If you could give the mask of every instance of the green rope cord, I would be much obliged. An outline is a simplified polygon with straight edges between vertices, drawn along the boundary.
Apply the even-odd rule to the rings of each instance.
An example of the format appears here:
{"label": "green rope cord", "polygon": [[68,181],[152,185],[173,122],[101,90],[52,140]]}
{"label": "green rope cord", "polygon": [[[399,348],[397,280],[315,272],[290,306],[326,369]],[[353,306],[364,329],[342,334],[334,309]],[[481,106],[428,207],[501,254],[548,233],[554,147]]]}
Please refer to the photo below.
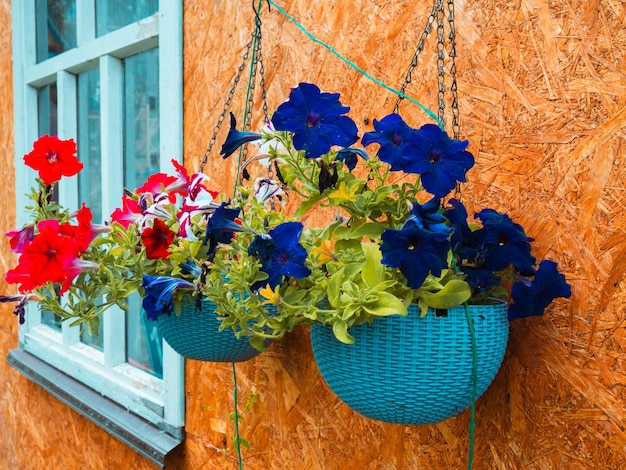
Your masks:
{"label": "green rope cord", "polygon": [[235,362],[233,362],[232,365],[234,388],[233,386],[234,415],[235,436],[235,440],[234,447],[236,448],[239,466],[239,470],[243,470],[243,462],[241,452],[241,442],[239,430],[239,424],[238,401],[238,395],[237,378]]}
{"label": "green rope cord", "polygon": [[[248,108],[250,101],[250,95],[252,88],[252,84],[255,77],[256,58],[257,44],[259,40],[258,30],[261,26],[259,17],[255,27],[255,36],[254,36],[250,66],[243,117],[242,129],[245,129],[247,124]],[[239,470],[243,470],[243,463],[241,451],[241,438],[239,430],[238,395],[237,376],[235,362],[232,363],[233,379],[234,425],[235,429],[235,446],[237,454]],[[237,169],[233,191],[233,198],[235,197],[242,163],[243,148],[240,148],[238,154]],[[258,1],[257,11],[260,12],[263,0]]]}
{"label": "green rope cord", "polygon": [[[478,374],[478,357],[476,335],[473,321],[467,300],[466,300],[463,304],[470,333],[472,352],[472,395],[470,411],[468,454],[468,470],[472,470],[473,464],[474,439],[475,423],[475,406],[477,398]],[[452,267],[454,272],[458,274],[459,270],[454,257],[452,258]]]}
{"label": "green rope cord", "polygon": [[398,90],[377,79],[338,52],[331,46],[312,35],[305,27],[272,0],[266,0],[272,5],[284,16],[300,29],[310,40],[323,46],[344,62],[370,80],[391,92],[417,105],[431,118],[436,121],[440,128],[444,131],[444,126],[435,113],[418,101]]}
{"label": "green rope cord", "polygon": [[478,372],[478,362],[477,345],[474,325],[469,308],[468,303],[464,302],[464,307],[470,333],[472,348],[473,372],[473,384],[472,397],[470,411],[469,434],[468,466],[468,470],[472,470],[473,464],[474,436],[475,426],[475,406],[477,398]]}

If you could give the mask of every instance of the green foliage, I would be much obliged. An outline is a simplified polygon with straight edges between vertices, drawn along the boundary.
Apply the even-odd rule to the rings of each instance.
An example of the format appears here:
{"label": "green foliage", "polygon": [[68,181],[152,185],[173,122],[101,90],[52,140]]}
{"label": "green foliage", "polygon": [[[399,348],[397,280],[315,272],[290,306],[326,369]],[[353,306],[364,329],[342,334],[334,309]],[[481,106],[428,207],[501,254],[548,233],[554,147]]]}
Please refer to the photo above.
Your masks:
{"label": "green foliage", "polygon": [[[295,216],[306,218],[309,210],[318,207],[336,212],[337,216],[327,227],[307,230],[303,236],[303,243],[310,254],[309,265],[313,273],[306,279],[296,279],[280,286],[277,293],[268,294],[266,300],[277,306],[277,313],[273,318],[254,316],[249,313],[239,319],[239,326],[245,327],[243,320],[254,322],[254,326],[248,325],[248,333],[262,337],[281,336],[298,324],[309,325],[318,322],[332,327],[335,337],[346,344],[354,341],[349,332],[351,326],[375,321],[379,317],[390,315],[406,315],[408,305],[414,301],[423,308],[447,308],[461,304],[468,299],[471,293],[468,284],[451,271],[430,274],[420,289],[411,289],[406,286],[406,279],[399,271],[382,264],[382,254],[379,248],[381,235],[388,228],[398,229],[406,220],[410,211],[409,201],[415,199],[421,189],[419,182],[398,184],[389,182],[389,171],[375,156],[364,162],[365,178],[359,178],[336,160],[336,152],[332,151],[322,156],[319,161],[304,158],[304,153],[294,150],[289,133],[277,132],[264,136],[266,140],[278,141],[283,152],[271,151],[271,159],[279,164],[279,169],[287,188],[302,199]],[[322,166],[336,172],[338,182],[321,192],[317,180]],[[238,292],[246,287],[242,284],[235,287]],[[217,281],[217,289],[225,287]]]}

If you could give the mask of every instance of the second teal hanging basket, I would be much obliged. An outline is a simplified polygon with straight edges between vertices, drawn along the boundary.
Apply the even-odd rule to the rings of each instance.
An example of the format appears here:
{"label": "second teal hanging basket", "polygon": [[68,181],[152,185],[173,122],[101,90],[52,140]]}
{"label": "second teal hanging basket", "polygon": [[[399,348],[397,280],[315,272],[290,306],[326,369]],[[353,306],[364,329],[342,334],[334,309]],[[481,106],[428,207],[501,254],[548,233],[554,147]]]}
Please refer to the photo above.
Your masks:
{"label": "second teal hanging basket", "polygon": [[[394,315],[377,319],[372,323],[352,327],[349,331],[356,343],[349,345],[336,340],[330,327],[317,324],[311,327],[311,339],[316,362],[327,384],[337,396],[354,410],[369,418],[391,423],[410,425],[437,423],[458,414],[471,405],[473,390],[473,356],[471,336],[465,309],[463,306],[447,310],[430,310],[422,319],[416,306],[412,304],[406,317]],[[507,307],[503,305],[469,306],[475,331],[478,366],[477,397],[483,393],[495,378],[505,354],[508,337]]]}
{"label": "second teal hanging basket", "polygon": [[231,328],[219,329],[221,323],[216,313],[216,306],[212,301],[202,300],[200,309],[196,309],[196,305],[183,305],[180,314],[163,315],[158,318],[157,325],[159,331],[170,346],[178,353],[186,358],[210,362],[242,362],[251,359],[261,353],[251,346],[247,337],[237,338]]}

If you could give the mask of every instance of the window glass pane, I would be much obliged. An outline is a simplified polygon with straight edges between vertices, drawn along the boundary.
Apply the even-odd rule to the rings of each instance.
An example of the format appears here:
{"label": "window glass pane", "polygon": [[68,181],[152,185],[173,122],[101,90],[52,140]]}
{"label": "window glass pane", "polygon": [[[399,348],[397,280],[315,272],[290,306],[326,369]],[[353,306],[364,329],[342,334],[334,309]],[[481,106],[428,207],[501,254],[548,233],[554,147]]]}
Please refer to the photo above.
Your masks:
{"label": "window glass pane", "polygon": [[[38,89],[38,134],[42,135],[46,134],[51,135],[57,135],[57,90],[56,83],[51,84]],[[61,322],[60,317],[50,311],[42,311],[42,322],[47,325],[57,330],[61,330]],[[55,190],[53,197],[58,201],[58,195]]]}
{"label": "window glass pane", "polygon": [[78,121],[78,137],[77,144],[79,156],[84,165],[84,169],[78,175],[79,202],[85,202],[92,211],[94,223],[103,223],[102,204],[101,168],[100,93],[99,68],[94,68],[78,75],[78,107],[77,111]]}
{"label": "window glass pane", "polygon": [[96,33],[98,37],[108,33],[156,13],[158,8],[158,0],[137,0],[133,1],[123,0],[96,0]]}
{"label": "window glass pane", "polygon": [[125,151],[124,174],[124,183],[126,187],[132,190],[143,184],[151,174],[159,171],[159,89],[158,85],[159,69],[157,49],[153,49],[125,59],[124,68],[125,97],[124,102],[124,145]]}
{"label": "window glass pane", "polygon": [[156,327],[156,322],[148,320],[145,312],[141,307],[141,298],[138,294],[134,294],[129,300],[129,310],[126,316],[127,320],[127,362],[132,365],[160,378],[162,378],[163,371],[162,356],[162,338]]}
{"label": "window glass pane", "polygon": [[89,334],[87,328],[82,332],[80,338],[81,342],[102,351],[104,350],[103,329],[103,319],[101,316],[98,327],[97,332],[92,335]]}
{"label": "window glass pane", "polygon": [[[158,75],[158,50],[150,50],[125,59],[124,64],[124,146],[125,150],[124,169],[124,185],[131,190],[143,184],[150,175],[159,171],[159,98]],[[130,301],[130,309],[127,315],[127,350],[128,362],[157,376],[162,377],[162,360],[161,339],[157,334],[154,322],[146,321],[146,315],[141,308],[141,300],[138,295]]]}
{"label": "window glass pane", "polygon": [[[78,176],[79,203],[85,202],[92,212],[94,223],[103,223],[102,204],[100,132],[100,93],[99,70],[97,67],[81,73],[77,76],[77,130],[78,134],[77,141],[78,155],[85,166]],[[82,342],[103,351],[103,323],[101,318],[97,334],[90,335],[86,329],[81,336]]]}
{"label": "window glass pane", "polygon": [[45,134],[52,135],[57,135],[57,89],[56,82],[38,89],[38,133],[40,136]]}
{"label": "window glass pane", "polygon": [[48,59],[77,46],[76,22],[76,0],[36,0],[36,41],[37,45],[36,49],[38,62]]}

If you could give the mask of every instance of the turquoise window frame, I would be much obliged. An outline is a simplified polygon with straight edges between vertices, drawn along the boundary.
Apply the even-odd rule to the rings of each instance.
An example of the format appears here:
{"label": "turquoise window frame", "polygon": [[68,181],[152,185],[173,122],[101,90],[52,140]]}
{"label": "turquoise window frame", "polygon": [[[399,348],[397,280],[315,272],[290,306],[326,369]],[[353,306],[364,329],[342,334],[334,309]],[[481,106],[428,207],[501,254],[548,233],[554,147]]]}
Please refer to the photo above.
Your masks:
{"label": "turquoise window frame", "polygon": [[[57,85],[58,135],[62,138],[77,138],[77,74],[91,68],[97,62],[100,70],[102,170],[103,214],[111,213],[119,203],[122,192],[123,156],[124,149],[122,135],[123,59],[157,47],[160,66],[159,77],[159,151],[161,168],[169,168],[171,156],[182,156],[182,2],[178,0],[160,0],[158,11],[154,14],[100,37],[95,36],[95,0],[76,0],[77,30],[77,47],[37,63],[35,38],[32,31],[35,15],[36,0],[13,0],[12,9],[14,76],[14,109],[16,188],[26,188],[34,185],[34,175],[23,165],[22,156],[30,150],[38,135],[37,89],[53,82]],[[126,363],[125,324],[124,311],[109,311],[103,317],[104,343],[103,352],[81,342],[78,329],[63,323],[60,332],[41,322],[41,313],[34,307],[26,314],[27,322],[18,329],[19,350],[11,355],[9,362],[24,373],[33,369],[18,358],[31,357],[43,362],[43,367],[62,374],[70,380],[95,392],[119,407],[174,438],[173,444],[180,442],[184,434],[184,360],[163,341],[163,379],[157,377]],[[79,207],[76,179],[61,182],[59,189],[61,202],[68,207]],[[158,463],[162,463],[163,450],[151,450],[146,454]],[[16,208],[24,207],[28,200],[19,189],[16,195]],[[23,211],[17,209],[17,225],[25,223]],[[141,452],[141,445],[134,447]]]}

